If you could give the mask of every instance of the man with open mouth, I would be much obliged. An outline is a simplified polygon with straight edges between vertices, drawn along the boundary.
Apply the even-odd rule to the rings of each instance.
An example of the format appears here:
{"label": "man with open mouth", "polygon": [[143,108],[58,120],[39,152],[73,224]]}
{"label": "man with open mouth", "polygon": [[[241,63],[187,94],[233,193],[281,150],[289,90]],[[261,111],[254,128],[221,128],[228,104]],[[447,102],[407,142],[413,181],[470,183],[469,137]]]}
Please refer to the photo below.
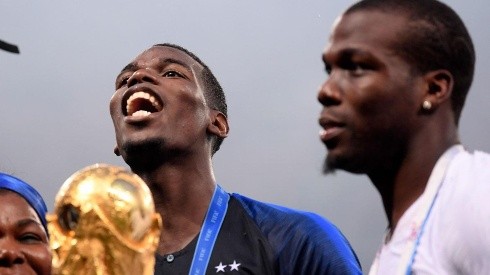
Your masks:
{"label": "man with open mouth", "polygon": [[143,179],[152,191],[156,208],[164,221],[156,257],[155,274],[306,274],[361,274],[360,267],[357,259],[347,240],[333,224],[317,215],[259,202],[240,195],[227,193],[216,183],[212,166],[212,157],[228,134],[227,107],[223,90],[209,68],[196,56],[180,46],[168,44],[157,44],[140,54],[120,72],[116,79],[116,90],[110,102],[110,112],[115,128],[116,142],[115,153],[122,156],[131,169]]}

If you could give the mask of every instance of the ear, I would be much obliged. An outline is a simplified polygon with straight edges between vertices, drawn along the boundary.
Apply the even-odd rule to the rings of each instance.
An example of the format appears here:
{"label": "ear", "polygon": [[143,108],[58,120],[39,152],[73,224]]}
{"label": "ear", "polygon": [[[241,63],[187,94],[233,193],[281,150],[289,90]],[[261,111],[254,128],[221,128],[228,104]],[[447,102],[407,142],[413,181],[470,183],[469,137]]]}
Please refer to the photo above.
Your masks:
{"label": "ear", "polygon": [[447,102],[450,103],[450,100],[453,88],[454,83],[454,79],[452,75],[449,71],[445,70],[435,70],[427,73],[424,78],[426,82],[426,91],[422,101],[429,101],[432,105],[435,108]]}
{"label": "ear", "polygon": [[228,134],[229,130],[229,127],[227,118],[224,114],[219,111],[215,110],[211,110],[210,113],[210,122],[207,128],[208,133],[209,133],[221,138],[226,138]]}
{"label": "ear", "polygon": [[114,148],[114,153],[116,156],[120,156],[120,152],[118,147],[117,144],[116,144]]}

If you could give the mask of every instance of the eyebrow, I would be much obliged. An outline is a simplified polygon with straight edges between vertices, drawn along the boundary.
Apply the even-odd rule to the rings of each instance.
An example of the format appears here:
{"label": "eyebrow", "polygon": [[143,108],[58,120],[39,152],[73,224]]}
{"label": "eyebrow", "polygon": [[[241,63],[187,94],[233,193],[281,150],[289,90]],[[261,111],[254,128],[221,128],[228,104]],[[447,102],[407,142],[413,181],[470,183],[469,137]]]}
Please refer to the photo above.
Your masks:
{"label": "eyebrow", "polygon": [[37,226],[43,227],[39,222],[31,218],[27,218],[25,219],[20,220],[15,224],[19,227],[26,227],[32,224],[39,225]]}
{"label": "eyebrow", "polygon": [[356,55],[367,55],[368,53],[364,50],[356,48],[347,48],[340,50],[339,53],[342,56],[350,57]]}
{"label": "eyebrow", "polygon": [[137,65],[135,63],[131,63],[127,65],[121,70],[120,74],[126,71],[133,71],[137,69]]}
{"label": "eyebrow", "polygon": [[[177,64],[185,68],[189,71],[192,71],[191,67],[189,65],[182,61],[174,58],[163,58],[163,57],[158,59],[158,64],[162,66],[164,66],[170,64]],[[135,71],[141,68],[135,63],[133,62],[131,63],[130,63],[123,68],[120,73],[121,74],[127,71]]]}
{"label": "eyebrow", "polygon": [[[364,49],[354,48],[350,47],[352,48],[344,48],[334,52],[335,56],[337,56],[336,60],[345,60],[353,57],[354,56],[368,57],[372,57],[372,54]],[[327,60],[327,56],[325,52],[322,56],[323,61],[328,63]]]}

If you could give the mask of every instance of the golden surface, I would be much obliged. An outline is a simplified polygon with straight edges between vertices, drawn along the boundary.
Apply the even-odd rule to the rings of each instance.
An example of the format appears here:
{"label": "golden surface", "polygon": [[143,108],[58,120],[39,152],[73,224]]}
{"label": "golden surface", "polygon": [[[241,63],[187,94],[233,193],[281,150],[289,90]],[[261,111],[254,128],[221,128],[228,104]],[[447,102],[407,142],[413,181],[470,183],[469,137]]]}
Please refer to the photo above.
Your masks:
{"label": "golden surface", "polygon": [[47,215],[48,225],[50,236],[50,245],[53,252],[53,274],[116,275],[149,275],[154,273],[155,251],[159,241],[161,226],[161,218],[155,211],[153,200],[149,188],[137,175],[120,167],[103,164],[96,164],[78,171],[65,181],[55,199],[54,213]]}

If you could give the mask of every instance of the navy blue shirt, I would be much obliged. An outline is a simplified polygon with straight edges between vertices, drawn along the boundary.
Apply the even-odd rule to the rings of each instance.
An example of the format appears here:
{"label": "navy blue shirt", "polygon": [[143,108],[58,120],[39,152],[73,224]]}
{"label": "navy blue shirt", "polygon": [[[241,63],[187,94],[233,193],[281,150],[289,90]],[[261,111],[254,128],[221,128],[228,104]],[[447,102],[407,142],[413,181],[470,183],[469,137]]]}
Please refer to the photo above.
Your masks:
{"label": "navy blue shirt", "polygon": [[[342,234],[333,224],[316,214],[299,211],[280,206],[259,202],[237,194],[232,194],[229,201],[228,210],[213,250],[206,274],[289,274],[293,275],[332,274],[362,274],[359,262],[354,252],[348,242]],[[188,275],[197,241],[197,236],[192,242],[182,250],[175,253],[164,255],[156,255],[155,274],[179,274]]]}

